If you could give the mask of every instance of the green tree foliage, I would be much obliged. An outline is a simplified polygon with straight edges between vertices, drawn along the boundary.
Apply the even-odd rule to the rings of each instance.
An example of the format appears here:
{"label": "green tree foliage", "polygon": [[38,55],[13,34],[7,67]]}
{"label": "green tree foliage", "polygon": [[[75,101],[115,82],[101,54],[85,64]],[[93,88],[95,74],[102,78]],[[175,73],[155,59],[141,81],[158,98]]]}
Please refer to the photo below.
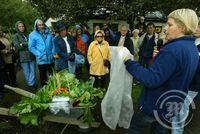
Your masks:
{"label": "green tree foliage", "polygon": [[40,13],[47,19],[50,17],[56,18],[58,17],[65,18],[67,21],[72,22],[86,22],[89,18],[94,17],[95,14],[98,14],[99,16],[103,15],[103,12],[108,12],[110,13],[106,14],[106,19],[111,20],[120,19],[124,19],[130,22],[134,20],[137,15],[143,15],[148,11],[153,11],[157,10],[161,12],[166,16],[172,11],[178,8],[189,8],[193,9],[198,12],[199,11],[199,7],[200,1],[194,0],[189,0],[191,1],[185,0],[138,0],[27,0],[33,7],[37,8]]}
{"label": "green tree foliage", "polygon": [[33,27],[33,22],[36,17],[39,16],[39,12],[46,20],[50,17],[57,18],[63,18],[69,23],[81,22],[83,23],[96,16],[104,16],[107,20],[126,19],[131,25],[135,19],[139,15],[144,15],[146,12],[158,10],[166,16],[172,11],[178,8],[190,8],[195,10],[199,15],[199,10],[200,0],[189,0],[191,1],[185,0],[147,0],[0,0],[1,4],[0,5],[0,24],[9,27],[13,28],[16,21],[21,20],[25,22],[28,26],[29,30]]}
{"label": "green tree foliage", "polygon": [[75,22],[84,21],[88,19],[91,15],[94,10],[99,6],[99,2],[96,0],[90,0],[92,1],[86,0],[27,0],[30,4],[38,10],[46,20],[50,17],[57,18],[65,18],[70,22]]}
{"label": "green tree foliage", "polygon": [[36,17],[39,16],[39,13],[28,3],[24,1],[20,0],[0,0],[0,25],[3,25],[6,31],[11,32],[15,26],[15,23],[20,20],[21,21],[23,21],[27,26],[29,30],[33,27],[33,22]]}

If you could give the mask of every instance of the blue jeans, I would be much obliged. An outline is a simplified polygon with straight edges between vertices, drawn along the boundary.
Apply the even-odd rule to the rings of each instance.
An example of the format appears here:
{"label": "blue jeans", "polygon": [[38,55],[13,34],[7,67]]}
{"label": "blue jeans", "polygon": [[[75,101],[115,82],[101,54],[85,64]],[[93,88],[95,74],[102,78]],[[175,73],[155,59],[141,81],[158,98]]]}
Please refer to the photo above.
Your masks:
{"label": "blue jeans", "polygon": [[172,133],[170,134],[183,134],[185,122],[189,113],[189,107],[191,103],[192,103],[194,98],[197,96],[198,92],[195,92],[190,90],[189,89],[188,94],[185,99],[184,102],[184,103],[179,114],[174,117],[173,116],[172,123]]}
{"label": "blue jeans", "polygon": [[142,111],[140,111],[138,110],[133,116],[131,122],[128,132],[128,134],[143,134],[144,132],[144,128],[145,128],[150,125],[151,125],[151,134],[166,134],[167,130],[167,129],[163,127],[163,126],[158,123],[154,117],[147,114]]}
{"label": "blue jeans", "polygon": [[76,68],[76,64],[74,62],[68,61],[68,69],[69,73],[74,74],[75,74]]}
{"label": "blue jeans", "polygon": [[29,62],[25,62],[21,63],[21,65],[24,75],[26,84],[29,86],[33,86],[35,84],[36,80],[36,62],[35,61],[31,61]]}

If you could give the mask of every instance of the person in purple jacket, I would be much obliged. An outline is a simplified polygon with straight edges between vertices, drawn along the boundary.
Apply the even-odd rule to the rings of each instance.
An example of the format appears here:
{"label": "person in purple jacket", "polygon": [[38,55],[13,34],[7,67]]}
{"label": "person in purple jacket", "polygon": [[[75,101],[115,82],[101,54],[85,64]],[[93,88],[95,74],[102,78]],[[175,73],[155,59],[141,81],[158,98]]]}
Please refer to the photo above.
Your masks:
{"label": "person in purple jacket", "polygon": [[137,62],[130,59],[130,53],[126,50],[127,55],[124,55],[124,59],[126,68],[129,73],[144,85],[144,88],[141,93],[138,102],[138,108],[137,112],[133,115],[131,123],[129,129],[128,134],[143,134],[144,127],[151,125],[151,134],[165,134],[170,126],[169,124],[173,117],[179,113],[184,100],[187,95],[188,90],[192,79],[196,71],[199,61],[198,50],[195,44],[195,39],[192,35],[195,31],[197,27],[198,23],[198,18],[196,14],[193,10],[189,9],[177,9],[169,14],[168,16],[166,34],[166,40],[168,40],[164,48],[160,50],[160,51],[148,69],[143,67]]}

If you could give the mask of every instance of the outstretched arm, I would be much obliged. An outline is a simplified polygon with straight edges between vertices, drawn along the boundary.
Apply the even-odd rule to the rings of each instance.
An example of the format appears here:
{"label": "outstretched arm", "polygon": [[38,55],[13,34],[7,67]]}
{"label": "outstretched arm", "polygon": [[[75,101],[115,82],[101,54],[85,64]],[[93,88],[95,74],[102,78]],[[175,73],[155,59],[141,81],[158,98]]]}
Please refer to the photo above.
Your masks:
{"label": "outstretched arm", "polygon": [[135,77],[146,86],[150,88],[154,88],[159,86],[163,84],[175,71],[177,66],[177,62],[175,56],[171,53],[168,51],[163,49],[163,50],[160,51],[152,65],[147,69],[142,66],[137,62],[129,60],[128,60],[125,62],[126,68],[131,75]]}

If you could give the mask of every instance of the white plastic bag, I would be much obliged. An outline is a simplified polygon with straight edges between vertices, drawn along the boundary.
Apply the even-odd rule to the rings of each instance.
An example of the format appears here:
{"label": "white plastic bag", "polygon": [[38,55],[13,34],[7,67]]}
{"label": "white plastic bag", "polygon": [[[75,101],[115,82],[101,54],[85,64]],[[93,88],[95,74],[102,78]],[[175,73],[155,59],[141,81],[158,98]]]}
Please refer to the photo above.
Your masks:
{"label": "white plastic bag", "polygon": [[70,113],[70,109],[71,105],[70,106],[70,101],[69,97],[55,96],[54,96],[51,103],[49,103],[49,107],[50,111],[54,114],[56,114],[61,110],[62,110],[66,113],[69,114]]}
{"label": "white plastic bag", "polygon": [[108,89],[106,94],[102,101],[101,106],[102,116],[104,121],[107,126],[114,130],[118,124],[120,127],[129,128],[132,116],[134,112],[133,109],[133,104],[131,95],[132,89],[132,82],[133,78],[132,77],[126,70],[125,66],[123,62],[124,56],[125,55],[119,52],[121,51],[122,53],[122,49],[126,49],[127,48],[117,47],[110,47],[111,59],[111,60],[110,81]]}

